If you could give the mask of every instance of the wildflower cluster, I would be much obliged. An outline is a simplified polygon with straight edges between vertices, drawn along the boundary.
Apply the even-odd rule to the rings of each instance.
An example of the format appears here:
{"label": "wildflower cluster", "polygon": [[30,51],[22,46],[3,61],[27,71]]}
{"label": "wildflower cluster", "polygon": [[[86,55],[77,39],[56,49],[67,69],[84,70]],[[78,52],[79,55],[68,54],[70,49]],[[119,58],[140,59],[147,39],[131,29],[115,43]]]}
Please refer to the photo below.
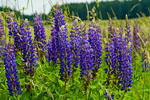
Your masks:
{"label": "wildflower cluster", "polygon": [[[148,45],[145,41],[143,42],[140,36],[140,30],[136,22],[134,24],[133,38],[132,35],[130,25],[127,17],[126,22],[125,31],[122,25],[120,25],[120,28],[116,28],[116,26],[110,18],[109,24],[108,31],[103,32],[103,39],[102,34],[99,24],[95,20],[95,14],[93,21],[88,25],[83,23],[79,18],[75,19],[69,31],[68,27],[71,24],[66,24],[62,9],[57,3],[54,10],[54,15],[53,24],[50,31],[50,38],[46,41],[46,34],[42,20],[42,17],[36,13],[33,21],[34,29],[34,37],[32,35],[28,21],[26,20],[22,23],[17,23],[17,20],[14,18],[12,13],[7,19],[9,34],[8,43],[7,43],[3,26],[1,18],[0,21],[0,60],[5,63],[0,63],[0,64],[5,66],[5,70],[6,74],[8,89],[11,96],[16,96],[21,94],[21,89],[23,87],[27,88],[25,92],[30,91],[30,95],[35,94],[32,91],[32,87],[37,85],[33,82],[39,77],[38,81],[42,80],[43,82],[36,83],[41,85],[41,88],[45,88],[47,93],[49,85],[44,81],[48,79],[52,83],[58,83],[51,87],[54,96],[60,91],[56,90],[56,92],[53,87],[55,87],[63,82],[64,84],[64,91],[61,93],[66,93],[66,91],[76,89],[76,87],[82,86],[84,88],[84,92],[82,91],[86,96],[95,94],[95,91],[97,88],[95,84],[99,83],[104,91],[104,97],[109,100],[115,99],[115,95],[117,98],[121,95],[123,99],[125,93],[131,90],[133,81],[132,79],[134,66],[132,66],[132,52],[135,48],[136,53],[140,54],[140,50],[143,50],[141,64],[143,68],[142,72],[145,72],[149,70],[149,50],[145,47]],[[25,86],[20,86],[19,77],[21,82],[25,82]],[[58,78],[55,80],[51,79],[51,75],[53,75],[56,74],[53,78]],[[40,74],[46,72],[50,73],[49,75],[43,74]],[[55,70],[53,74],[51,70],[48,69],[53,69]],[[101,72],[105,68],[105,73]],[[116,93],[112,90],[120,91]],[[106,56],[103,60],[102,55]],[[101,81],[100,77],[103,77],[103,80]],[[77,86],[75,85],[81,83],[81,85]],[[144,48],[140,49],[141,45]],[[0,65],[0,72],[2,67]],[[31,75],[29,78],[27,74]],[[107,89],[112,91],[105,91]],[[19,75],[17,70],[17,69],[19,70]],[[78,89],[79,93],[81,89]],[[99,89],[97,93],[100,93]],[[93,98],[89,96],[89,99]],[[57,74],[55,72],[60,72]],[[102,84],[99,82],[103,82]]]}
{"label": "wildflower cluster", "polygon": [[132,60],[132,43],[130,26],[128,20],[126,23],[126,33],[124,34],[122,34],[122,29],[119,34],[117,33],[115,28],[113,26],[109,26],[112,28],[109,28],[111,33],[110,34],[109,43],[106,43],[106,45],[105,49],[106,55],[105,60],[109,68],[105,69],[107,74],[108,74],[107,85],[110,85],[111,83],[110,79],[111,80],[113,77],[113,85],[120,87],[121,85],[121,90],[128,91],[130,91],[129,87],[133,86],[132,85],[132,64],[131,66]]}

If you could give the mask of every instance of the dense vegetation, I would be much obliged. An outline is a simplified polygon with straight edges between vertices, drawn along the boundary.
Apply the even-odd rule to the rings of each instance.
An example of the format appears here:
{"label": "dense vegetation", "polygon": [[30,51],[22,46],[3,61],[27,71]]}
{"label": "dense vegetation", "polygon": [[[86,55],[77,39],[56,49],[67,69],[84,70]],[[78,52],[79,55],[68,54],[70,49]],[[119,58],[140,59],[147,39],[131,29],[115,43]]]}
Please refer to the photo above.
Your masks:
{"label": "dense vegetation", "polygon": [[70,16],[63,14],[62,10],[58,4],[55,4],[53,11],[52,25],[44,25],[43,22],[42,17],[36,13],[34,15],[33,22],[33,26],[30,26],[27,19],[20,21],[20,19],[15,17],[13,11],[0,13],[0,98],[3,100],[103,100],[105,99],[110,100],[114,99],[115,100],[150,100],[149,93],[150,84],[149,75],[149,70],[150,58],[149,54],[150,50],[150,19],[145,17],[139,19],[129,20],[126,14],[126,20],[112,20],[110,16],[108,21],[96,20],[96,9],[93,8],[90,15],[91,21],[83,21],[76,17],[72,17],[73,22],[70,22]]}

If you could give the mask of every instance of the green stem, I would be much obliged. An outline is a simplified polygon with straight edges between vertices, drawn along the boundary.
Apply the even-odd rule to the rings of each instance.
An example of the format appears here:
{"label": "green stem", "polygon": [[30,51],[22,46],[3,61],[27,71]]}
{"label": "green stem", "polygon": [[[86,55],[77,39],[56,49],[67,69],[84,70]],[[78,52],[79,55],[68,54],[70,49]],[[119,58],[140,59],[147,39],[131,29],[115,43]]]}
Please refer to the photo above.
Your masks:
{"label": "green stem", "polygon": [[144,99],[142,100],[146,100],[145,95],[145,71],[144,74],[144,92],[143,96],[144,94]]}
{"label": "green stem", "polygon": [[32,85],[33,87],[32,82],[32,75],[30,73],[30,94],[32,98]]}
{"label": "green stem", "polygon": [[64,90],[66,90],[66,77],[65,80]]}
{"label": "green stem", "polygon": [[19,96],[16,96],[16,100],[19,100],[18,97]]}

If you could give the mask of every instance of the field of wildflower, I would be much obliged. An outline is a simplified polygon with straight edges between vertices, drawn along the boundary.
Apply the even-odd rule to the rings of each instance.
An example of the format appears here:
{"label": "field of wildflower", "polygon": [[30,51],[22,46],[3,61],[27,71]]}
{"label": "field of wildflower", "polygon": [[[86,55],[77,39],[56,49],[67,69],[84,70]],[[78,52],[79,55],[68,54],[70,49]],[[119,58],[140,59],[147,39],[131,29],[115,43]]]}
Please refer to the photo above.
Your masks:
{"label": "field of wildflower", "polygon": [[44,25],[41,17],[39,14],[35,13],[33,20],[33,26],[30,25],[27,19],[20,21],[16,18],[14,13],[0,13],[0,100],[113,100],[150,100],[150,81],[149,74],[150,54],[149,56],[150,48],[150,18],[145,17],[129,20],[127,15],[125,20],[109,19],[109,21],[95,20],[95,16],[93,15],[91,21],[81,21],[81,19],[77,17],[73,17],[71,22],[67,20],[58,4],[56,4],[54,10],[52,24],[50,25]]}

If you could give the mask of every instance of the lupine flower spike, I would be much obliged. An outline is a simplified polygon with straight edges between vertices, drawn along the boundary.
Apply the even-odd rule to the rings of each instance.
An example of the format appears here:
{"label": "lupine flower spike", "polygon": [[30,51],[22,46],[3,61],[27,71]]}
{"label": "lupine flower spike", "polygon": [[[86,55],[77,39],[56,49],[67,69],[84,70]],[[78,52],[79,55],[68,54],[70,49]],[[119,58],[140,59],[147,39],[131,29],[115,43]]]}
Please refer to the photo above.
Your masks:
{"label": "lupine flower spike", "polygon": [[[121,90],[124,90],[126,92],[131,90],[128,88],[132,86],[132,64],[131,66],[132,60],[132,43],[131,34],[130,25],[127,19],[126,24],[126,32],[125,37],[123,33],[123,28],[121,27],[119,35],[118,33],[117,33],[115,28],[114,28],[111,23],[109,27],[109,32],[110,34],[108,40],[110,42],[106,43],[106,45],[105,49],[106,55],[105,60],[108,67],[109,68],[105,69],[107,74],[108,74],[107,81],[107,86],[115,86],[120,87],[121,85]],[[109,81],[112,80],[113,80],[113,82]]]}
{"label": "lupine flower spike", "polygon": [[9,92],[11,96],[18,96],[16,95],[21,94],[21,90],[19,81],[17,68],[16,65],[16,61],[14,51],[14,46],[12,45],[12,41],[10,41],[6,46],[5,48],[4,46],[4,52],[3,54],[4,58],[4,62],[6,73],[7,83]]}
{"label": "lupine flower spike", "polygon": [[28,26],[28,22],[29,21],[25,20],[22,26],[19,27],[20,32],[21,31],[20,35],[21,33],[22,48],[23,57],[25,64],[26,75],[27,74],[31,74],[29,75],[33,76],[35,69],[37,58],[36,52],[34,47],[33,44],[32,36],[30,30],[30,28]]}
{"label": "lupine flower spike", "polygon": [[43,56],[47,57],[47,50],[46,45],[47,47],[46,38],[45,31],[41,16],[36,13],[35,15],[34,22],[34,34],[35,36],[34,41],[36,42],[37,48],[40,58],[43,64],[43,59],[42,61],[43,57]]}
{"label": "lupine flower spike", "polygon": [[57,58],[59,58],[59,37],[60,29],[64,24],[65,26],[65,22],[63,14],[62,9],[61,10],[59,4],[56,4],[54,11],[54,25],[52,26],[51,33],[51,46],[52,46],[51,50],[52,48],[51,53],[51,57],[52,55],[51,59],[55,65],[56,61],[57,63]]}
{"label": "lupine flower spike", "polygon": [[114,85],[118,83],[118,78],[117,80],[118,76],[118,72],[119,74],[118,69],[118,46],[119,48],[118,41],[118,32],[117,34],[116,30],[114,26],[112,26],[112,23],[110,19],[109,26],[109,30],[108,28],[109,32],[108,39],[108,43],[106,43],[106,45],[105,49],[106,55],[105,59],[106,63],[108,66],[109,67],[105,69],[106,72],[108,77],[107,78],[107,85],[110,85],[110,81],[112,80],[110,80],[113,76],[113,83],[115,83],[111,85]]}
{"label": "lupine flower spike", "polygon": [[65,21],[64,16],[62,10],[61,8],[60,10],[60,7],[58,3],[57,3],[55,7],[54,14],[54,31],[55,35],[54,35],[56,40],[56,44],[57,52],[59,51],[59,36],[60,28],[63,26],[65,26]]}
{"label": "lupine flower spike", "polygon": [[76,19],[73,24],[73,26],[70,33],[71,33],[70,37],[70,41],[72,56],[73,61],[72,64],[73,65],[72,72],[72,79],[74,74],[74,73],[76,70],[77,67],[78,69],[78,64],[80,59],[79,55],[80,56],[79,52],[80,50],[80,45],[81,41],[80,32],[81,32],[80,28],[78,24],[78,20]]}
{"label": "lupine flower spike", "polygon": [[148,72],[149,70],[149,62],[147,56],[146,50],[145,49],[142,53],[142,62],[141,60],[143,68],[142,72]]}
{"label": "lupine flower spike", "polygon": [[6,41],[5,38],[5,34],[2,22],[1,18],[0,20],[0,46],[4,45]]}
{"label": "lupine flower spike", "polygon": [[91,80],[94,67],[94,51],[91,46],[92,45],[88,44],[88,42],[86,34],[86,32],[83,37],[82,42],[80,54],[80,65],[81,73],[80,74],[81,78],[84,82],[83,86],[84,84],[85,94],[87,94],[88,87],[90,83]]}
{"label": "lupine flower spike", "polygon": [[134,26],[133,39],[133,45],[137,53],[138,49],[139,50],[140,46],[141,42],[140,44],[140,40],[137,34],[139,33],[139,29],[137,24],[138,23],[134,22]]}
{"label": "lupine flower spike", "polygon": [[18,28],[18,25],[15,18],[13,18],[14,14],[12,12],[9,17],[7,19],[8,26],[9,32],[9,37],[14,39],[14,44],[16,49],[15,53],[17,50],[20,51],[22,50],[21,46],[22,48],[21,43],[21,41]]}
{"label": "lupine flower spike", "polygon": [[54,23],[55,31],[54,31],[55,33],[55,37],[52,37],[56,39],[56,44],[58,55],[57,55],[59,59],[60,63],[60,79],[63,80],[64,80],[65,84],[64,88],[65,87],[66,89],[66,83],[70,77],[72,70],[71,63],[72,65],[72,58],[71,49],[68,39],[68,33],[65,23],[64,17],[62,11],[62,9],[60,9],[58,4],[56,4],[56,7],[54,11],[55,15],[54,13]]}
{"label": "lupine flower spike", "polygon": [[48,50],[47,54],[48,52],[47,57],[48,55],[47,59],[49,63],[50,63],[50,62],[52,59],[52,43],[50,39],[48,41],[47,48],[47,52]]}
{"label": "lupine flower spike", "polygon": [[126,92],[131,90],[128,88],[132,86],[132,63],[131,65],[132,61],[132,46],[131,31],[130,26],[127,15],[126,18],[126,31],[125,29],[126,33],[125,35],[124,50],[124,69],[122,81],[123,82],[122,89],[123,90]]}
{"label": "lupine flower spike", "polygon": [[5,38],[5,34],[2,22],[1,18],[0,21],[0,67],[2,64],[2,62],[1,62],[3,58],[2,53],[3,55],[3,47],[5,46],[6,42]]}
{"label": "lupine flower spike", "polygon": [[59,37],[59,53],[60,67],[60,78],[65,81],[65,86],[68,79],[69,79],[72,71],[72,66],[71,68],[72,61],[72,57],[70,45],[68,40],[68,36],[66,35],[68,35],[67,30],[65,26],[64,27],[62,26],[60,30]]}
{"label": "lupine flower spike", "polygon": [[[56,29],[55,29],[55,26],[53,25],[51,30],[51,41],[48,41],[49,43],[48,43],[48,51],[49,53],[48,54],[52,56],[48,58],[51,58],[52,61],[53,61],[54,64],[57,62],[58,54],[57,54],[59,52],[57,51],[57,44],[56,45],[57,37],[56,37]],[[51,54],[50,54],[50,51],[51,51]],[[51,49],[51,50],[50,49]]]}
{"label": "lupine flower spike", "polygon": [[88,34],[89,36],[89,42],[91,46],[94,51],[94,64],[93,77],[96,77],[96,72],[97,74],[99,67],[100,69],[101,63],[101,58],[102,52],[102,48],[101,43],[102,45],[101,37],[101,33],[99,25],[95,25],[95,24],[93,21],[89,26]]}

